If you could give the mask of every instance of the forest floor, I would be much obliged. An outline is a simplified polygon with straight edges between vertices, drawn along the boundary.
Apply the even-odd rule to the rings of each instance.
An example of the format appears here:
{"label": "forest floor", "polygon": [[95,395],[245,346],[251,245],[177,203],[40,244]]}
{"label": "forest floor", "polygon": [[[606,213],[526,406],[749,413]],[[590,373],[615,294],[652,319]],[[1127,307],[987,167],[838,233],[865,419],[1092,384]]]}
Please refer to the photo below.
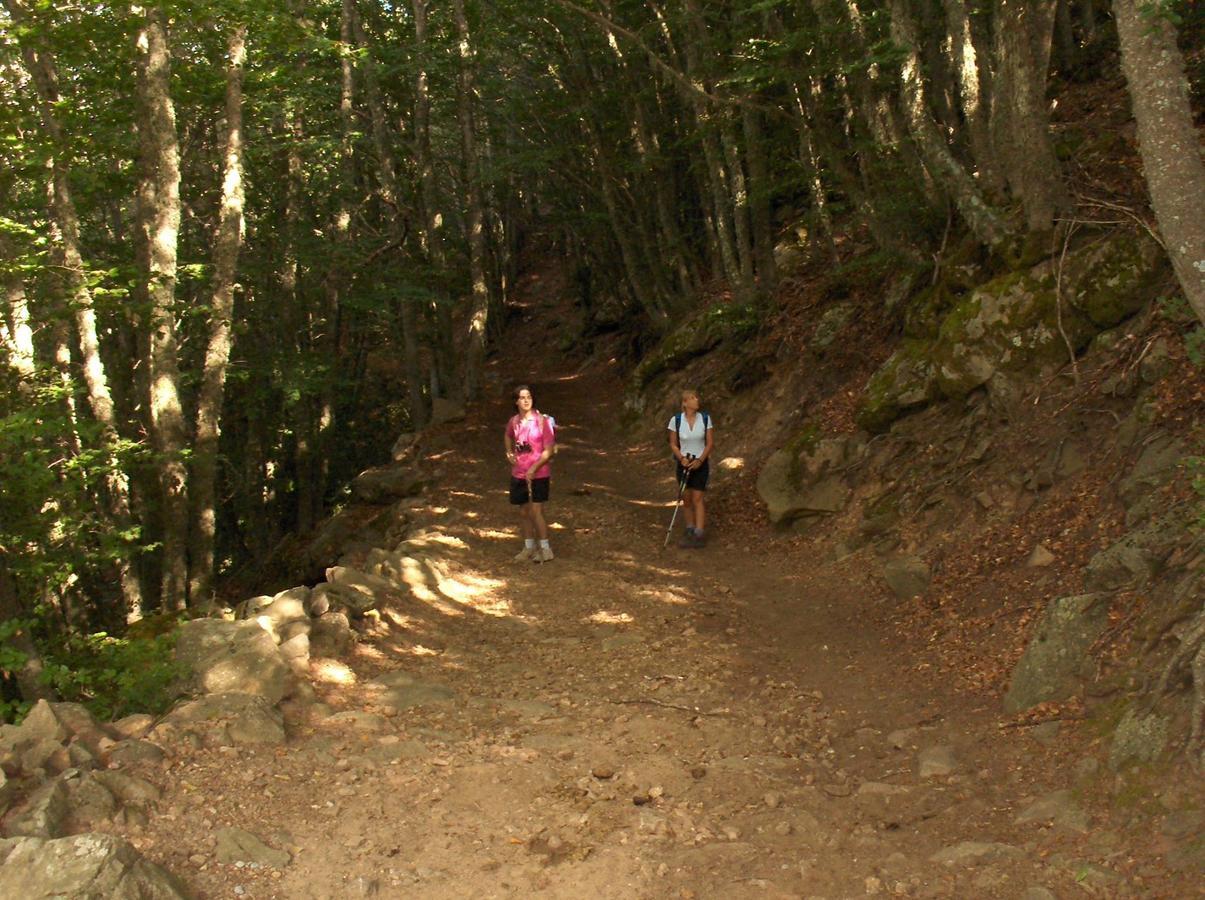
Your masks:
{"label": "forest floor", "polygon": [[[1085,751],[1092,739],[1075,721],[1031,729],[1002,719],[997,696],[970,693],[916,665],[924,638],[895,632],[889,595],[875,572],[858,573],[797,552],[775,533],[715,520],[704,549],[662,548],[676,490],[661,433],[634,444],[619,429],[622,386],[614,364],[597,361],[581,369],[538,351],[549,346],[557,303],[536,293],[502,343],[508,350],[491,365],[491,395],[462,422],[441,425],[423,439],[437,482],[414,513],[439,550],[429,588],[385,615],[348,661],[314,661],[315,688],[335,715],[296,723],[287,746],[260,751],[203,749],[171,762],[160,815],[130,837],[143,852],[180,875],[202,897],[324,898],[349,897],[733,898],[902,896],[963,897],[1205,896],[1193,874],[1174,871],[1163,852],[1176,820],[1174,792],[1103,804],[1110,778]],[[537,405],[561,423],[549,516],[556,560],[541,565],[514,562],[518,518],[507,502],[502,436],[512,380],[535,385]],[[294,855],[281,869],[213,863],[211,830],[226,824],[244,828]],[[738,482],[716,473],[714,491],[729,508]]]}

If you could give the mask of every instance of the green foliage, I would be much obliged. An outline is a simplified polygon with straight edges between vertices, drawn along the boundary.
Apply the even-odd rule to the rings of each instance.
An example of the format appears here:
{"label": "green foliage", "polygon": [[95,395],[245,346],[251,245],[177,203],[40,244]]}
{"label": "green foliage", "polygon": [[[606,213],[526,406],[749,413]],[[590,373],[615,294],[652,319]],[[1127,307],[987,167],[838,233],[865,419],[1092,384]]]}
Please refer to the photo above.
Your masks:
{"label": "green foliage", "polygon": [[47,650],[44,661],[44,679],[62,700],[82,703],[100,718],[108,720],[137,712],[156,714],[166,711],[178,695],[175,688],[184,673],[182,668],[173,658],[175,631],[169,633],[139,637],[117,638],[102,632],[86,635],[70,635]]}
{"label": "green foliage", "polygon": [[1205,456],[1190,456],[1185,459],[1183,464],[1189,475],[1191,484],[1197,496],[1197,510],[1195,520],[1195,526],[1198,530],[1205,529]]}
{"label": "green foliage", "polygon": [[1188,358],[1198,368],[1205,367],[1205,326],[1198,326],[1187,334],[1184,339]]}

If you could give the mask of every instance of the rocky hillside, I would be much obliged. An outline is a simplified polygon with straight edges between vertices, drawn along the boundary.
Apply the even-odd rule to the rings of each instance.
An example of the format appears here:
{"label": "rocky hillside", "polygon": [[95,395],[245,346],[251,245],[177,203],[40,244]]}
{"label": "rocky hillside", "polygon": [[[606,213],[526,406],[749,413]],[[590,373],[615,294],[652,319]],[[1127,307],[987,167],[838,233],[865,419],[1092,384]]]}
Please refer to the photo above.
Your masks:
{"label": "rocky hillside", "polygon": [[684,325],[637,365],[627,405],[649,429],[668,416],[680,386],[698,385],[719,425],[720,478],[714,498],[735,526],[755,533],[761,524],[748,508],[753,494],[784,545],[837,569],[877,571],[895,599],[883,612],[885,623],[915,643],[920,663],[996,700],[1004,712],[1053,721],[1087,716],[1106,738],[1111,766],[1201,758],[1205,687],[1202,496],[1192,482],[1202,454],[1205,388],[1200,359],[1190,360],[1186,342],[1196,322],[1165,298],[1175,293],[1160,248],[1142,231],[1125,228],[1092,233],[1027,269],[992,275],[973,265],[948,268],[939,281],[922,284],[914,272],[885,271],[870,264],[834,272],[802,264],[795,273],[797,301],[776,319],[780,326],[805,318],[815,324],[795,334],[783,327],[741,328],[737,311],[718,305]]}

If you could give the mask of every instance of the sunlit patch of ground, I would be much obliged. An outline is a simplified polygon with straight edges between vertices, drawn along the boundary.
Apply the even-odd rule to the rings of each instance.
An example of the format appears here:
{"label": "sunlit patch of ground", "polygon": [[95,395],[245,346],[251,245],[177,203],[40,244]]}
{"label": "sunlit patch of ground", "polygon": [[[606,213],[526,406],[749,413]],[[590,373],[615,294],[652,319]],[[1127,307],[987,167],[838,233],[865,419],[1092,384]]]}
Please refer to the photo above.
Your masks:
{"label": "sunlit patch of ground", "polygon": [[328,684],[344,686],[354,684],[357,680],[355,672],[347,665],[337,660],[324,658],[316,661],[311,667],[311,671],[317,681]]}
{"label": "sunlit patch of ground", "polygon": [[606,610],[599,610],[588,617],[588,621],[598,624],[630,624],[634,622],[634,617],[627,613],[614,612]]}
{"label": "sunlit patch of ground", "polygon": [[462,616],[467,609],[490,616],[501,617],[509,616],[512,612],[509,602],[497,593],[506,582],[479,574],[471,570],[453,567],[449,562],[430,559],[422,561],[409,556],[401,560],[401,578],[416,599],[429,604],[449,616]]}
{"label": "sunlit patch of ground", "polygon": [[682,606],[689,605],[696,600],[689,594],[672,586],[667,588],[649,588],[636,591],[636,595],[664,603]]}
{"label": "sunlit patch of ground", "polygon": [[491,528],[473,529],[474,536],[494,540],[512,540],[515,536],[514,532],[508,531],[502,531]]}

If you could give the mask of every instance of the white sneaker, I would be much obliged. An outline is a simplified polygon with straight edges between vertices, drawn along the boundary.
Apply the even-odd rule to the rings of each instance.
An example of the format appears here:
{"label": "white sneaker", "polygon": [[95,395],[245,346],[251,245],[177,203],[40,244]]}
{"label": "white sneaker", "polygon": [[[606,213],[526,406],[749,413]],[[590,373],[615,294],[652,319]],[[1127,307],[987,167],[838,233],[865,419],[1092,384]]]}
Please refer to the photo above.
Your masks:
{"label": "white sneaker", "polygon": [[554,559],[554,555],[550,547],[539,547],[531,557],[534,562],[541,563],[551,561]]}
{"label": "white sneaker", "polygon": [[523,562],[536,559],[538,555],[538,548],[533,548],[523,547],[525,548],[513,557],[513,561],[518,562]]}

